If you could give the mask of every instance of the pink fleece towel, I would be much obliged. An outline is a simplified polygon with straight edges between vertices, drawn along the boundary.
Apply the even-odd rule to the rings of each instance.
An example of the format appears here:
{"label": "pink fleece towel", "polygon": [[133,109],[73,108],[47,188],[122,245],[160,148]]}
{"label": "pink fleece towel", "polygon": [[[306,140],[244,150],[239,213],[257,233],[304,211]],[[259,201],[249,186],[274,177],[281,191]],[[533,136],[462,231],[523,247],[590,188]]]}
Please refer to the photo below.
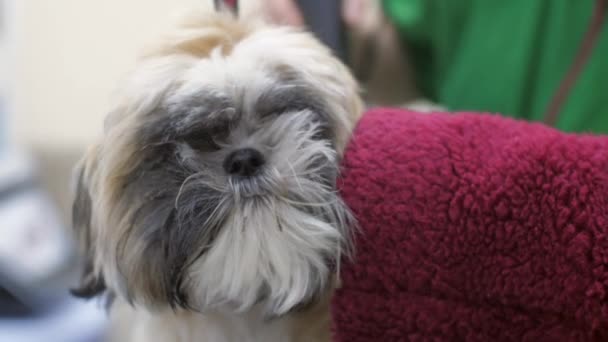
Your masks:
{"label": "pink fleece towel", "polygon": [[382,341],[608,341],[608,137],[565,134],[538,124],[525,123],[492,115],[470,114],[420,114],[394,109],[378,109],[367,113],[359,124],[345,156],[341,193],[359,221],[361,231],[356,238],[356,259],[341,266],[342,286],[334,298],[332,308],[335,341],[341,342]]}

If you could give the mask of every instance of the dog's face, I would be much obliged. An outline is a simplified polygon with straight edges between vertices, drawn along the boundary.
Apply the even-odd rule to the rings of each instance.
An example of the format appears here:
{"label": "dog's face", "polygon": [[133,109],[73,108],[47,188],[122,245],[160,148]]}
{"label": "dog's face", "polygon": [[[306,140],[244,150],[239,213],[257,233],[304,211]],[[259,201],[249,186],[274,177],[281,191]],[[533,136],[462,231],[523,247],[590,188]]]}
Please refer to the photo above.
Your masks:
{"label": "dog's face", "polygon": [[74,222],[77,234],[91,261],[78,294],[91,297],[107,288],[130,302],[152,308],[168,306],[202,310],[219,307],[243,310],[261,302],[269,315],[279,315],[309,301],[326,289],[335,263],[348,248],[350,221],[348,212],[335,192],[340,156],[353,126],[362,109],[356,84],[344,66],[308,34],[288,29],[260,26],[222,14],[204,14],[183,26],[174,37],[143,59],[121,88],[115,108],[106,121],[105,133],[99,144],[93,147],[82,162],[74,207]]}

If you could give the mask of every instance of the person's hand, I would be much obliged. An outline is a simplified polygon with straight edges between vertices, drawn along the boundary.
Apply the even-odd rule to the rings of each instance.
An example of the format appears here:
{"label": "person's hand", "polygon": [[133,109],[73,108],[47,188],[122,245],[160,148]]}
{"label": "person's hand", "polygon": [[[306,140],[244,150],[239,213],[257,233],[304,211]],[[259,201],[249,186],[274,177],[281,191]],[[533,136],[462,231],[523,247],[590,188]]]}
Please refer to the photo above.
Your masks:
{"label": "person's hand", "polygon": [[383,20],[381,2],[380,0],[342,0],[342,17],[348,29],[358,34],[369,35],[379,30]]}
{"label": "person's hand", "polygon": [[378,1],[376,0],[342,0],[342,15],[343,19],[347,26],[357,26],[363,20],[366,10],[366,6],[368,6],[370,1]]}
{"label": "person's hand", "polygon": [[264,10],[271,21],[276,24],[296,26],[304,26],[304,19],[297,5],[294,0],[264,0]]}

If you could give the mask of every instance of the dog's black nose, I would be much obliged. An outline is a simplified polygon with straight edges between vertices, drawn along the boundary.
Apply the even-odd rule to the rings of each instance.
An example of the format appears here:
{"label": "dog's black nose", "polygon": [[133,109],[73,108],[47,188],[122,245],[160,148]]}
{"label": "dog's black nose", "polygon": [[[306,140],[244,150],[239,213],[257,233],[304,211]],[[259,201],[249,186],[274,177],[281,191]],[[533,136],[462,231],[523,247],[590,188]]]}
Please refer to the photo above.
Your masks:
{"label": "dog's black nose", "polygon": [[265,163],[264,156],[258,150],[251,148],[244,148],[242,149],[236,150],[230,153],[226,158],[223,165],[225,171],[231,175],[246,176],[252,176]]}

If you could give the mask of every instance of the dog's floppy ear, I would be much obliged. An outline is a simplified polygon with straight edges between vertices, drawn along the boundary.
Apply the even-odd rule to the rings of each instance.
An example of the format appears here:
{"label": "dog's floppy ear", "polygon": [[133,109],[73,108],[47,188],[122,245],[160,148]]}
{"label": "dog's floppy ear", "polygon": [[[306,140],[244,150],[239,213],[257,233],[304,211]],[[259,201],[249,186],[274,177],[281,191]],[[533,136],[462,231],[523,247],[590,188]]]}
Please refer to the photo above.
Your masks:
{"label": "dog's floppy ear", "polygon": [[83,272],[79,286],[70,291],[74,296],[82,298],[91,298],[103,293],[106,288],[103,277],[96,271],[94,262],[95,258],[94,233],[92,220],[93,208],[91,195],[88,184],[88,180],[89,172],[86,160],[82,160],[75,170],[75,182],[72,209],[72,226],[81,251],[85,259]]}

